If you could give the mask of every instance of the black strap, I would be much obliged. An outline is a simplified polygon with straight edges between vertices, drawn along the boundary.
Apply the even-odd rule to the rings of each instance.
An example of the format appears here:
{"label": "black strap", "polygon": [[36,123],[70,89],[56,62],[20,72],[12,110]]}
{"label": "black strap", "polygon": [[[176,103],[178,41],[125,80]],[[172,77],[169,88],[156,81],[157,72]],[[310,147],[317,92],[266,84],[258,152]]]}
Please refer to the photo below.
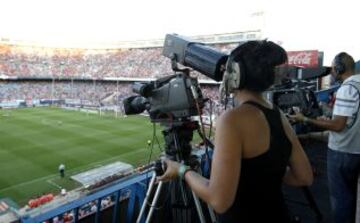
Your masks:
{"label": "black strap", "polygon": [[275,109],[276,107],[273,103],[273,109],[268,108],[264,106],[257,102],[253,101],[247,101],[242,104],[249,104],[254,106],[258,108],[263,111],[264,110],[277,110]]}

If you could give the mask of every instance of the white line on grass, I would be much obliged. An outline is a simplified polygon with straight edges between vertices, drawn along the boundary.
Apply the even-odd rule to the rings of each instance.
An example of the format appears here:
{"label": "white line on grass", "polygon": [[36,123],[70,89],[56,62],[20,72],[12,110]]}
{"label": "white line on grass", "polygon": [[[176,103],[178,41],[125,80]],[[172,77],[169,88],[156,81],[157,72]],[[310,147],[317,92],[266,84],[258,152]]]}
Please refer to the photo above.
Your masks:
{"label": "white line on grass", "polygon": [[[98,161],[71,169],[68,171],[66,172],[73,174],[85,171],[86,169],[94,167],[97,164],[101,164],[106,163],[110,161],[115,160],[124,156],[125,157],[129,155],[145,151],[148,149],[146,148],[141,148],[143,149],[136,150],[129,152],[121,154],[122,155],[115,156],[111,158],[99,161]],[[14,185],[1,189],[0,192],[3,192],[8,190],[14,188],[26,185],[37,182],[53,178],[53,177],[58,175],[58,172],[57,174],[53,174],[49,175],[43,177],[28,181],[24,182]]]}
{"label": "white line on grass", "polygon": [[62,189],[62,187],[52,181],[51,180],[50,178],[49,180],[45,181],[50,184],[51,184],[51,185],[56,187],[60,189]]}

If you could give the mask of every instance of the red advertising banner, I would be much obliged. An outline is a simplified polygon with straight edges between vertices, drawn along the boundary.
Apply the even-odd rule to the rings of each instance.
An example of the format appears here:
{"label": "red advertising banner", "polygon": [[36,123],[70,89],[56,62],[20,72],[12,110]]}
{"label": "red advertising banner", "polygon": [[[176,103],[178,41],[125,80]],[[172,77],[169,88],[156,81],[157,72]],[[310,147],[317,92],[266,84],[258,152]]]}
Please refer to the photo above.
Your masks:
{"label": "red advertising banner", "polygon": [[289,51],[287,52],[288,58],[288,64],[291,65],[303,67],[308,67],[306,68],[313,67],[317,67],[318,65],[318,56],[319,54],[317,50],[309,50],[307,51]]}

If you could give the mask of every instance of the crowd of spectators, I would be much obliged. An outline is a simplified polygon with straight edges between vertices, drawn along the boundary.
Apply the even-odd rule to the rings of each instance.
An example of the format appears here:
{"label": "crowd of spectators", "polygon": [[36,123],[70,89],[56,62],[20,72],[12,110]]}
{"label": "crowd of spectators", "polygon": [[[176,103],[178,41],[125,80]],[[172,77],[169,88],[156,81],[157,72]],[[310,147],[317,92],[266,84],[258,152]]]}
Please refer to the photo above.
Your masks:
{"label": "crowd of spectators", "polygon": [[[94,105],[99,105],[103,103],[109,95],[116,95],[117,99],[111,101],[116,105],[122,105],[122,100],[127,97],[134,94],[131,88],[132,83],[126,82],[116,82],[94,81],[22,81],[16,80],[18,81],[0,81],[0,102],[19,100],[23,100],[28,101],[32,100],[51,99],[61,100],[72,99],[76,99],[80,101],[86,101],[90,102]],[[221,111],[221,106],[219,100],[219,89],[218,85],[200,85],[204,97],[209,98],[212,102],[212,114],[219,114]],[[204,111],[207,116],[210,112],[210,103],[206,103]]]}
{"label": "crowd of spectators", "polygon": [[[170,60],[162,55],[162,47],[146,48],[120,49],[103,49],[99,50],[91,49],[61,49],[14,45],[0,45],[0,77],[16,77],[21,79],[9,81],[0,81],[0,101],[48,99],[77,99],[90,102],[95,105],[101,104],[101,100],[110,95],[116,93],[119,103],[128,96],[133,94],[131,88],[131,82],[109,82],[101,81],[102,79],[111,77],[124,78],[159,78],[172,73]],[[219,113],[221,110],[218,94],[218,86],[202,86],[204,96],[209,98],[214,102],[211,107],[213,108],[212,113]],[[211,46],[216,48],[220,51],[227,53],[237,45],[235,44],[216,44]],[[200,75],[196,71],[190,74],[201,79],[207,79],[205,75]],[[210,108],[208,103],[205,108],[205,114],[209,114]],[[88,79],[82,82],[78,79]],[[40,78],[45,80],[36,80]]]}
{"label": "crowd of spectators", "polygon": [[[172,73],[170,60],[162,55],[162,47],[150,48],[118,49],[99,50],[87,49],[60,49],[9,45],[0,45],[0,76],[35,78],[81,78],[100,79],[108,77],[145,78],[158,78]],[[218,44],[212,46],[223,52],[227,53],[237,45],[235,44]],[[203,74],[199,78],[206,78]],[[199,75],[195,71],[193,75]]]}
{"label": "crowd of spectators", "polygon": [[46,99],[77,99],[90,101],[95,104],[102,100],[106,96],[116,92],[120,99],[121,99],[131,94],[131,85],[128,83],[118,82],[120,83],[112,82],[101,82],[93,81],[89,82],[65,81],[2,81],[0,84],[0,101],[23,100]]}
{"label": "crowd of spectators", "polygon": [[201,88],[204,99],[205,98],[209,99],[207,103],[206,102],[203,111],[204,115],[208,116],[211,115],[219,115],[221,111],[223,111],[222,107],[223,107],[220,102],[219,86],[217,85],[202,85]]}

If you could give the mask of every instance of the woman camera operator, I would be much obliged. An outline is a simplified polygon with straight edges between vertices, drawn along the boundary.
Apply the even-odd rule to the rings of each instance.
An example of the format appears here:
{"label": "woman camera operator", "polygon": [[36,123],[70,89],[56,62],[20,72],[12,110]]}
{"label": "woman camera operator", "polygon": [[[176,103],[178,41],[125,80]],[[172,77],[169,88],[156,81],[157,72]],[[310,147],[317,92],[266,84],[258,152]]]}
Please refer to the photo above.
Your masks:
{"label": "woman camera operator", "polygon": [[312,170],[306,155],[288,121],[278,108],[263,98],[262,93],[273,84],[277,66],[284,64],[288,60],[285,50],[274,42],[263,40],[265,41],[249,41],[239,46],[231,53],[226,68],[227,74],[235,75],[241,81],[234,91],[236,106],[222,114],[217,120],[215,138],[215,146],[212,164],[210,179],[205,178],[185,165],[166,159],[167,170],[158,180],[167,181],[177,178],[184,179],[197,196],[212,206],[219,216],[221,222],[250,222],[254,223],[261,222],[291,222],[284,200],[282,192],[282,181],[290,185],[301,186],[310,185],[313,180]]}

